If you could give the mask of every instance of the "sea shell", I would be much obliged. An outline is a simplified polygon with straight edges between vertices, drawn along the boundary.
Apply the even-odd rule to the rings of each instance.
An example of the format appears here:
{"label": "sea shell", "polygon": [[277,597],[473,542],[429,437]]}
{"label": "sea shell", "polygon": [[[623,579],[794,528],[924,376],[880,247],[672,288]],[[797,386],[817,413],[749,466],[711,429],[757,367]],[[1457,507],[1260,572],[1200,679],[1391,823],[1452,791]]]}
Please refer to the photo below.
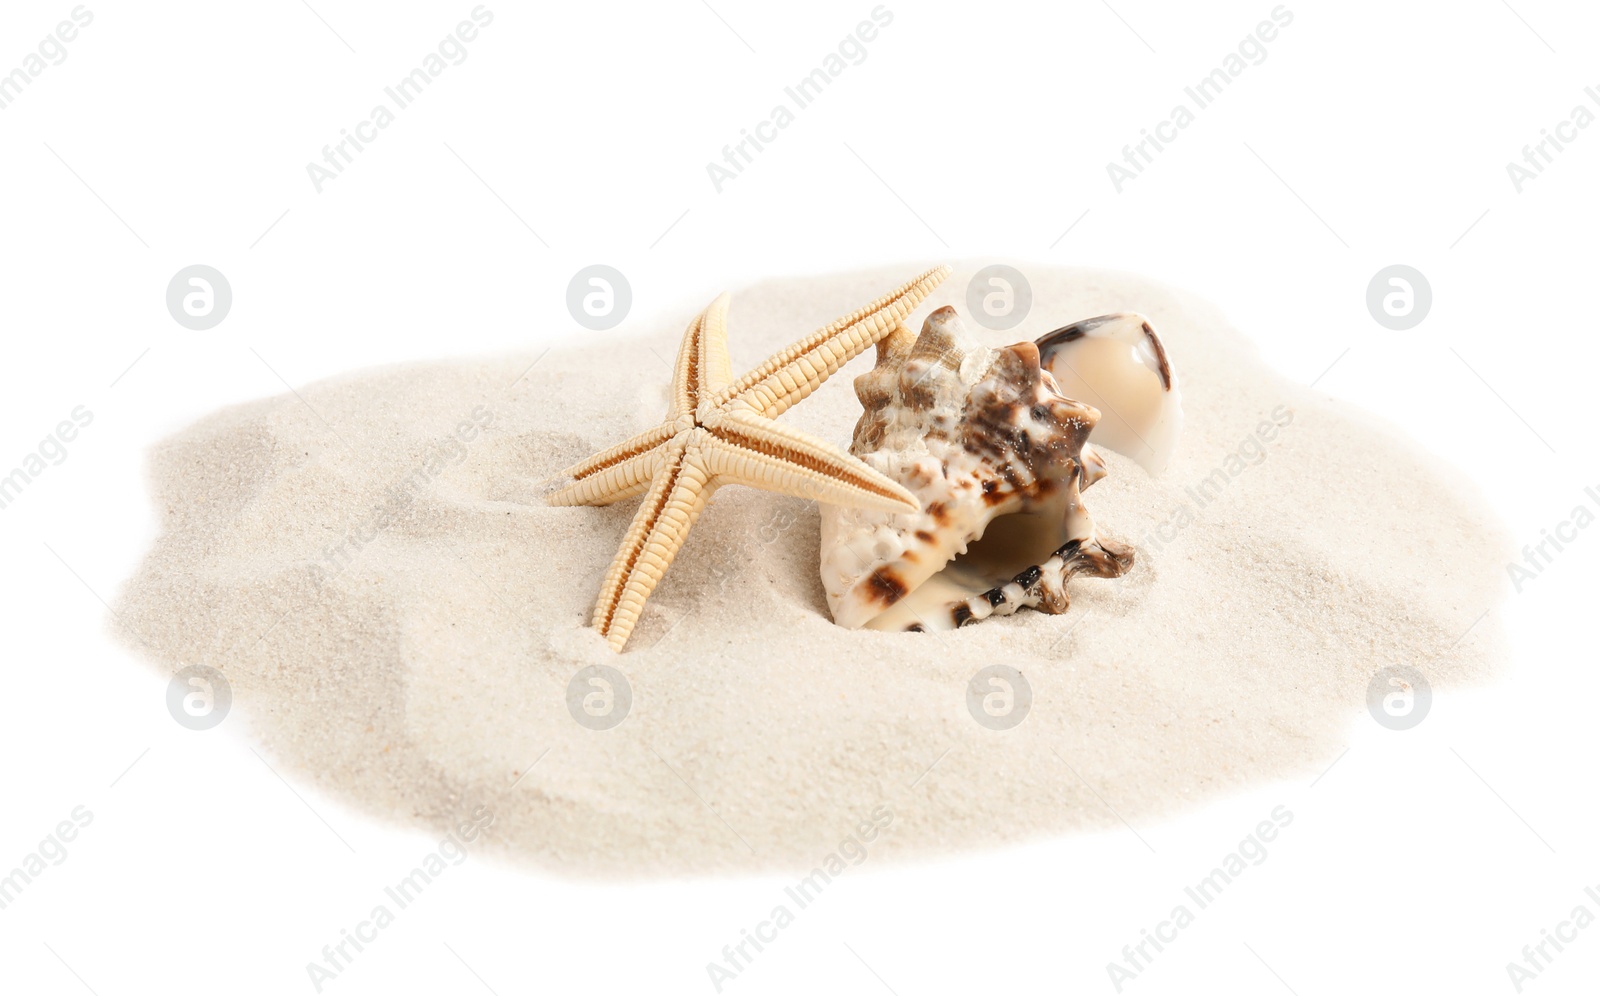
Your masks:
{"label": "sea shell", "polygon": [[[822,578],[834,622],[846,627],[917,631],[950,629],[1029,606],[1054,614],[1067,611],[1067,581],[1079,574],[1108,578],[1123,575],[1134,562],[1131,548],[1097,534],[1081,492],[1106,474],[1106,464],[1088,442],[1103,417],[1098,408],[1065,395],[1032,341],[992,350],[967,333],[953,308],[943,307],[929,316],[919,336],[902,327],[879,343],[876,367],[854,382],[863,409],[850,452],[909,490],[922,505],[919,513],[888,513],[824,506],[821,513]],[[1150,371],[1145,356],[1125,347],[1130,325],[1142,334],[1149,324],[1136,316],[1108,316],[1051,333],[1044,348],[1063,369],[1077,368],[1107,401],[1127,406],[1127,417],[1113,437],[1119,449],[1143,433],[1156,437],[1145,457],[1147,468],[1165,460],[1168,427],[1176,437],[1176,399],[1147,398],[1139,371]],[[1152,330],[1144,348],[1166,370],[1165,354]]]}
{"label": "sea shell", "polygon": [[1132,457],[1153,476],[1163,471],[1177,445],[1182,423],[1180,391],[1162,342],[1147,319],[1136,313],[1117,313],[1084,320],[1056,330],[1036,340],[1043,366],[1052,373],[1061,392],[1101,409],[1101,418],[1091,436],[1091,443]]}

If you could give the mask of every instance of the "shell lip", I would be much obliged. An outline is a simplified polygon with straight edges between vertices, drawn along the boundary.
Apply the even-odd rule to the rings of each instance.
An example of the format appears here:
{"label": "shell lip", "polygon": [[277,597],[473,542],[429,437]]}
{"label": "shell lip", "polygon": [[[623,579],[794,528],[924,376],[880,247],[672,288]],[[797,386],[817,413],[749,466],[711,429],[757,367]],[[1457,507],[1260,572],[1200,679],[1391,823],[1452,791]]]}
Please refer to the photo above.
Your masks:
{"label": "shell lip", "polygon": [[1034,340],[1043,355],[1047,358],[1052,349],[1088,336],[1100,328],[1113,322],[1138,320],[1156,361],[1158,375],[1165,391],[1173,390],[1173,375],[1164,345],[1148,318],[1135,312],[1116,312],[1075,322],[1047,333]]}

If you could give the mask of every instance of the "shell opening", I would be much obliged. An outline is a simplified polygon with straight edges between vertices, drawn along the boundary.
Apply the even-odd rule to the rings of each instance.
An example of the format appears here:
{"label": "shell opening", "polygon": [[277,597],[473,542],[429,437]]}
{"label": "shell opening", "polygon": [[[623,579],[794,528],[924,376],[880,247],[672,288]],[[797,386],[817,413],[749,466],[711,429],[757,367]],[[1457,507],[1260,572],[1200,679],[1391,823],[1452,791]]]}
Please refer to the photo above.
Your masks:
{"label": "shell opening", "polygon": [[[969,543],[966,550],[865,625],[870,629],[900,631],[914,628],[925,631],[944,631],[985,618],[996,608],[987,594],[998,589],[1004,599],[1008,584],[1018,590],[1010,594],[1020,597],[1027,588],[1016,580],[1032,571],[1042,577],[1045,564],[1069,539],[1058,502],[1055,508],[1041,508],[1001,515],[989,522],[982,536]],[[989,611],[977,610],[970,604],[975,599],[982,600]]]}

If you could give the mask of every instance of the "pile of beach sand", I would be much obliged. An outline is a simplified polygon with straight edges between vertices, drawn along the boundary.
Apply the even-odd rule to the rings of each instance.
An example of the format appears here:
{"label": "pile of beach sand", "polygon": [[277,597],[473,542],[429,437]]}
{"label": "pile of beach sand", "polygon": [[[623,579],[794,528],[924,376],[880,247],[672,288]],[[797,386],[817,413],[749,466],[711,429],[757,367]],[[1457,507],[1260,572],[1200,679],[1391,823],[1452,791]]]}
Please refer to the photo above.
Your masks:
{"label": "pile of beach sand", "polygon": [[[1126,309],[1145,313],[1162,335],[1183,386],[1185,437],[1160,479],[1119,456],[1085,498],[1103,533],[1136,544],[1139,559],[1124,579],[1076,579],[1068,614],[1019,613],[946,634],[851,632],[831,623],[818,574],[818,510],[798,500],[738,487],[720,490],[650,601],[625,653],[615,655],[587,625],[599,584],[636,507],[547,508],[560,468],[659,421],[685,315],[656,316],[635,347],[522,355],[360,371],[213,414],[155,448],[150,461],[161,536],[119,597],[120,630],[132,649],[168,672],[197,662],[223,671],[250,737],[286,776],[379,815],[432,829],[491,806],[494,847],[549,869],[586,874],[680,874],[731,868],[807,868],[884,806],[894,823],[873,854],[945,854],[1127,821],[1144,825],[1231,789],[1322,769],[1343,749],[1377,671],[1397,663],[1421,668],[1436,690],[1483,677],[1503,652],[1494,616],[1472,626],[1497,600],[1506,544],[1471,482],[1372,417],[1277,376],[1207,303],[1128,275],[1028,266],[1033,313],[1005,334],[966,324],[992,346],[1033,338],[1075,319]],[[734,292],[729,339],[736,373],[926,268],[906,267],[765,283]],[[782,418],[845,447],[860,411],[850,381],[873,364],[870,350]],[[1005,731],[975,722],[966,693],[975,671],[998,662],[1021,670],[1033,695],[1025,721]],[[627,687],[584,686],[627,717],[609,730],[569,709],[568,684],[593,664],[617,669]],[[975,265],[961,267],[906,323],[962,298]]]}

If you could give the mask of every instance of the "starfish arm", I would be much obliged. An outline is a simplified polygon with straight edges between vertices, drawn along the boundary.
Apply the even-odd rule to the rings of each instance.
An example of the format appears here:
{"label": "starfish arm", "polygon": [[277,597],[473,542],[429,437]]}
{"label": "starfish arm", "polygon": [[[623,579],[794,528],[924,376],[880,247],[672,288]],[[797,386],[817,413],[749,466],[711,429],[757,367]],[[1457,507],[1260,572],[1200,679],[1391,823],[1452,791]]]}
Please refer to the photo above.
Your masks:
{"label": "starfish arm", "polygon": [[697,409],[699,398],[700,378],[698,368],[701,353],[699,342],[702,335],[707,311],[702,311],[693,318],[681,339],[673,370],[668,422]]}
{"label": "starfish arm", "polygon": [[729,297],[725,292],[717,298],[690,323],[681,342],[674,368],[670,418],[698,411],[703,403],[731,381],[731,365],[727,350],[727,316]]}
{"label": "starfish arm", "polygon": [[837,505],[889,512],[916,513],[921,507],[910,492],[859,459],[793,427],[758,416],[734,413],[722,416],[707,427],[710,437],[705,442],[708,468],[717,476],[719,483],[741,484],[787,495]]}
{"label": "starfish arm", "polygon": [[564,471],[562,475],[574,478],[573,483],[546,498],[548,504],[561,506],[580,505],[605,505],[639,493],[644,490],[653,474],[659,458],[658,448],[674,436],[674,426],[663,424],[598,453]]}
{"label": "starfish arm", "polygon": [[595,608],[592,623],[614,650],[621,651],[639,618],[645,602],[662,577],[716,488],[699,452],[685,440],[674,440],[665,451],[662,465],[633,520],[608,573]]}
{"label": "starfish arm", "polygon": [[808,396],[829,376],[855,356],[893,331],[950,272],[949,267],[940,265],[859,310],[841,318],[773,356],[736,381],[716,392],[710,399],[712,406],[726,410],[743,409],[772,419]]}
{"label": "starfish arm", "polygon": [[700,393],[702,403],[726,387],[732,380],[731,362],[727,347],[727,317],[730,304],[730,295],[724,292],[711,303],[706,310],[699,342],[702,389]]}

